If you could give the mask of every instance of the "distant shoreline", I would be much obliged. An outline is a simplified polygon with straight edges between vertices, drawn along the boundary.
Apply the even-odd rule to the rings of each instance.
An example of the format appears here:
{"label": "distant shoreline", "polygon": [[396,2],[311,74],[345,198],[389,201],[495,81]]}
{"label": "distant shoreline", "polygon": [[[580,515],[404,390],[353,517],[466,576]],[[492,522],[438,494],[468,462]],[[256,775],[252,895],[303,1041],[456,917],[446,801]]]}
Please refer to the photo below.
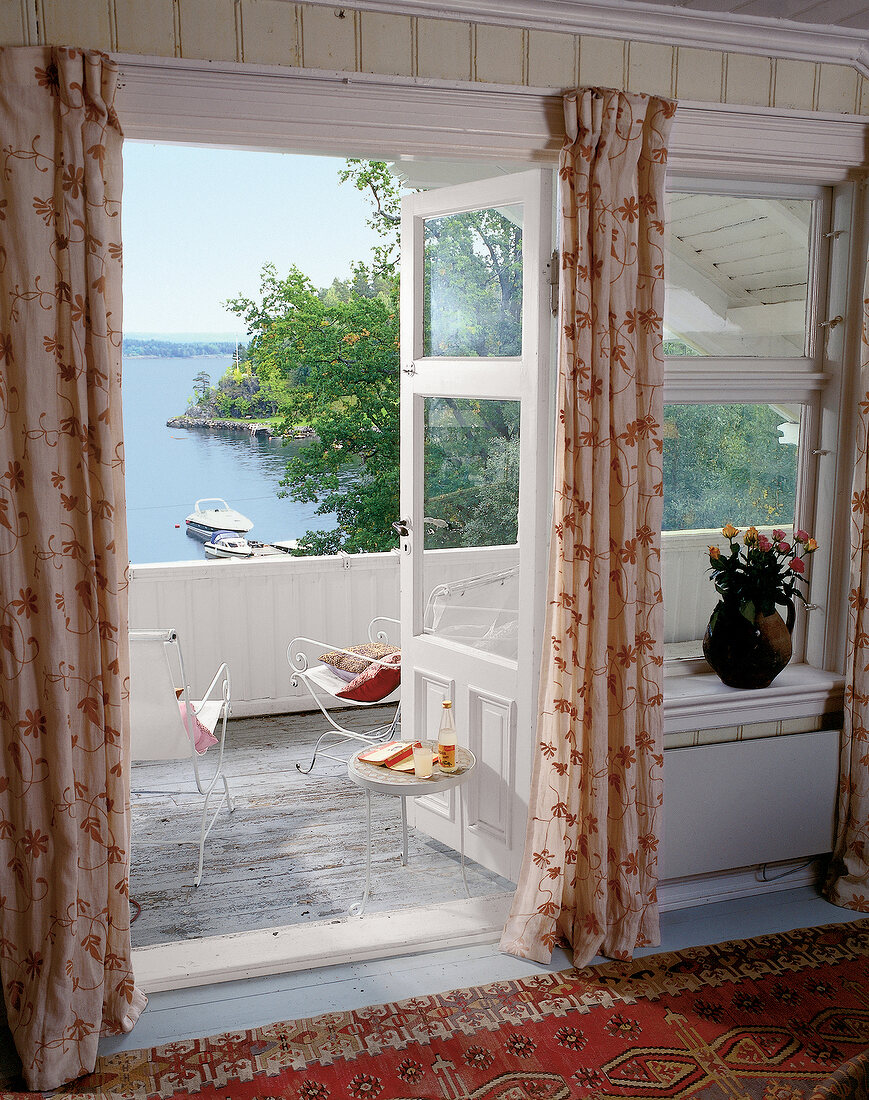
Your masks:
{"label": "distant shoreline", "polygon": [[215,340],[165,340],[124,337],[122,341],[122,355],[128,358],[195,358],[233,356],[241,345],[234,342]]}
{"label": "distant shoreline", "polygon": [[152,352],[147,353],[122,351],[123,357],[129,359],[165,359],[172,358],[191,359],[214,358],[222,358],[228,356],[234,356],[234,348],[230,351],[224,352],[212,351],[186,355],[181,355],[174,353],[166,353],[160,354]]}

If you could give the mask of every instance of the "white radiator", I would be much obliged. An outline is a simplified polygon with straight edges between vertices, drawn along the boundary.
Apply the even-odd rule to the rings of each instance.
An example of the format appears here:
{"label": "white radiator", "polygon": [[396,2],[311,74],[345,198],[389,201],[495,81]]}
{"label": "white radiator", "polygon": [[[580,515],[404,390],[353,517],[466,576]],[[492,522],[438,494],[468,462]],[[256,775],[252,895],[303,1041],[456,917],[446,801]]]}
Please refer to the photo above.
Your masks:
{"label": "white radiator", "polygon": [[839,732],[834,730],[668,750],[665,754],[665,803],[660,875],[661,880],[813,856],[832,850],[838,779]]}

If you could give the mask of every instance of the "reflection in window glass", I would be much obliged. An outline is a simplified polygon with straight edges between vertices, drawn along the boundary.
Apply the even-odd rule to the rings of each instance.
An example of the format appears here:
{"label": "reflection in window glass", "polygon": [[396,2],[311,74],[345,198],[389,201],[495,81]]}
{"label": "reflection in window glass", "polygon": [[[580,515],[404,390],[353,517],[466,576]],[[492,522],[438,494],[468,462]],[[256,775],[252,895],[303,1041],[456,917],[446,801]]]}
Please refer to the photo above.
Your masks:
{"label": "reflection in window glass", "polygon": [[425,549],[515,544],[517,540],[519,476],[519,401],[438,397],[425,399],[424,456],[425,481],[424,490],[425,516],[435,519],[438,523],[426,525]]}
{"label": "reflection in window glass", "polygon": [[515,659],[518,651],[518,597],[519,417],[519,401],[437,397],[425,399],[424,446],[423,629],[427,632],[482,651]]}
{"label": "reflection in window glass", "polygon": [[665,654],[668,658],[701,656],[701,639],[718,598],[709,577],[708,544],[727,548],[720,529],[729,521],[742,531],[752,525],[768,534],[778,528],[790,534],[795,520],[801,406],[757,404],[676,404],[664,406],[664,510],[662,556],[665,619]]}
{"label": "reflection in window glass", "polygon": [[425,356],[517,356],[521,354],[522,275],[522,207],[517,205],[498,209],[485,209],[425,220],[424,230],[425,252],[423,339]]}
{"label": "reflection in window glass", "polygon": [[809,246],[813,203],[806,199],[783,199],[669,192],[666,199],[667,242],[665,264],[665,353],[675,355],[796,357],[806,355],[806,309],[809,263]]}

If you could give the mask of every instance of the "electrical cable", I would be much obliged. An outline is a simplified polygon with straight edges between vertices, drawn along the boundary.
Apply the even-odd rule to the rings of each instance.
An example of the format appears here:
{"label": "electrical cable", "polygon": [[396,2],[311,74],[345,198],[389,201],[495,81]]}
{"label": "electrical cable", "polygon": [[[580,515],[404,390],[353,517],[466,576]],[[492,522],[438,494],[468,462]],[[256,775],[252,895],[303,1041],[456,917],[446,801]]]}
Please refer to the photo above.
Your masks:
{"label": "electrical cable", "polygon": [[800,864],[776,875],[772,876],[767,876],[767,868],[769,865],[765,863],[759,866],[757,877],[759,881],[768,882],[774,882],[794,874],[815,863],[816,857],[812,857]]}

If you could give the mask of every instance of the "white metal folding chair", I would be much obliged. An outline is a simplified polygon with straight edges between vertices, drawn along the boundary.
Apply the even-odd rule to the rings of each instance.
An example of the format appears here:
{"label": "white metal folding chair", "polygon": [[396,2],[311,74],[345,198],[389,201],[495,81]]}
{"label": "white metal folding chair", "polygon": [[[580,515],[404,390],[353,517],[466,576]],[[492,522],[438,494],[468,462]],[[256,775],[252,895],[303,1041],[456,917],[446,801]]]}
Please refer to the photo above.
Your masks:
{"label": "white metal folding chair", "polygon": [[[129,631],[131,662],[130,686],[131,724],[131,761],[168,761],[190,758],[197,791],[204,799],[200,824],[198,869],[194,882],[198,888],[202,879],[205,841],[224,803],[231,813],[234,809],[227,779],[223,772],[226,726],[231,704],[231,682],[227,665],[222,663],[201,700],[192,700],[189,695],[180,642],[174,629],[141,629]],[[206,771],[214,770],[210,780],[203,777],[202,757],[195,749],[193,722],[184,720],[178,703],[183,701],[188,716],[193,714],[218,741]],[[217,787],[222,781],[223,793],[209,820],[209,805]]]}
{"label": "white metal folding chair", "polygon": [[[371,745],[392,739],[397,733],[400,723],[400,687],[382,699],[372,702],[361,702],[337,697],[336,692],[348,686],[325,666],[317,663],[317,655],[326,651],[353,654],[339,646],[307,637],[295,637],[287,647],[287,659],[292,671],[291,682],[294,687],[304,686],[332,728],[321,735],[316,742],[309,766],[304,769],[298,762],[295,767],[306,774],[312,770],[319,754],[335,762],[346,763],[346,759],[320,749],[323,742],[330,738],[339,737],[330,747],[338,748],[349,740]],[[331,698],[341,707],[368,708],[394,702],[396,709],[390,721],[364,733],[335,720],[326,704]],[[368,629],[368,641],[389,642],[389,626],[397,638],[400,625],[399,620],[381,616],[371,620]],[[386,664],[387,662],[369,658],[373,664]]]}

